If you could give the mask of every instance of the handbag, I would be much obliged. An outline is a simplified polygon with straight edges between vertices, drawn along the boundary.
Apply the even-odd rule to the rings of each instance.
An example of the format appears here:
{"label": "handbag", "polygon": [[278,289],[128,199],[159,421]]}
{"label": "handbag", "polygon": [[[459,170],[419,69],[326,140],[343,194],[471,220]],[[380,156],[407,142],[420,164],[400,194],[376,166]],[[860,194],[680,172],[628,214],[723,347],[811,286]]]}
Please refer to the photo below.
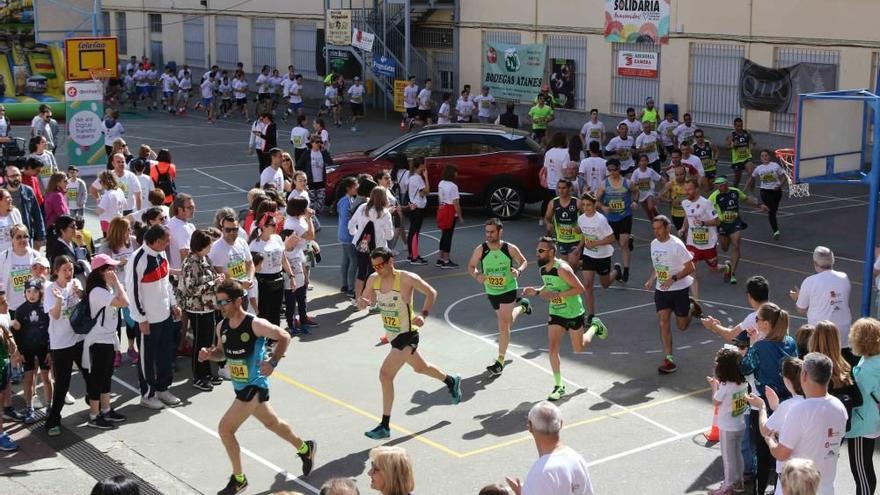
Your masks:
{"label": "handbag", "polygon": [[436,215],[436,219],[437,227],[441,230],[447,230],[453,227],[455,216],[455,207],[451,204],[441,204],[438,209]]}
{"label": "handbag", "polygon": [[855,380],[851,370],[849,374],[852,381],[852,384],[833,389],[829,389],[829,394],[835,397],[842,402],[846,410],[847,414],[846,431],[848,432],[851,428],[851,424],[852,414],[854,409],[863,405],[863,397],[859,388],[855,381]]}

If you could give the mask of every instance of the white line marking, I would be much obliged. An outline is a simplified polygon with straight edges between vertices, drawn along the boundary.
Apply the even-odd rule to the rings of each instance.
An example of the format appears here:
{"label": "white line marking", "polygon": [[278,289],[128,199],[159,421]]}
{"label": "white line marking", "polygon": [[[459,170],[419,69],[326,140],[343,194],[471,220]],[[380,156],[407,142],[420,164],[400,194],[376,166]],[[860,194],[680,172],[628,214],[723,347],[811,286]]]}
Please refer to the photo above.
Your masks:
{"label": "white line marking", "polygon": [[682,350],[689,349],[693,346],[689,345],[685,345],[683,346],[679,346],[675,348],[678,350]]}
{"label": "white line marking", "polygon": [[231,187],[237,191],[243,193],[247,193],[247,190],[243,189],[236,185],[206,173],[197,168],[192,168],[192,170],[200,174],[213,179],[226,185]]}
{"label": "white line marking", "polygon": [[[283,469],[247,448],[241,447],[241,453],[247,456],[267,468],[276,473],[284,475],[286,481],[292,481],[315,494],[319,493],[319,489],[308,483],[292,475],[286,470]],[[165,408],[164,410],[213,437],[219,440],[219,435],[213,430],[173,408]],[[139,396],[141,391],[128,383],[114,376],[112,380]]]}
{"label": "white line marking", "polygon": [[[631,310],[654,305],[654,302],[637,305],[599,313],[594,316],[603,316],[607,315]],[[528,330],[541,327],[547,327],[546,323],[542,324],[534,325],[515,329],[511,329],[511,333],[513,333]],[[498,332],[493,333],[484,335],[487,337],[497,336]]]}
{"label": "white line marking", "polygon": [[716,342],[713,340],[706,340],[699,343],[703,345],[714,343],[712,342]]}
{"label": "white line marking", "polygon": [[655,448],[656,447],[694,436],[706,431],[706,427],[689,432],[678,434],[672,437],[657,441],[635,448],[595,460],[587,463],[587,467],[591,467],[634,454]]}
{"label": "white line marking", "polygon": [[143,140],[159,142],[168,142],[177,144],[185,146],[200,146],[190,142],[177,141],[165,138],[156,138],[140,136],[125,134],[126,138],[133,138]]}
{"label": "white line marking", "polygon": [[[477,224],[475,225],[468,225],[456,227],[456,230],[466,229],[473,228],[481,228],[485,226],[482,224]],[[339,246],[343,244],[340,242],[334,242],[336,243],[322,244],[321,245],[322,248]],[[420,232],[421,235],[425,235],[435,233],[439,233],[442,231],[438,229],[433,230],[425,231]],[[427,236],[438,241],[439,242],[438,238],[430,236]],[[434,254],[433,252],[429,254]]]}
{"label": "white line marking", "polygon": [[631,353],[627,352],[612,352],[609,354],[614,355],[628,355]]}

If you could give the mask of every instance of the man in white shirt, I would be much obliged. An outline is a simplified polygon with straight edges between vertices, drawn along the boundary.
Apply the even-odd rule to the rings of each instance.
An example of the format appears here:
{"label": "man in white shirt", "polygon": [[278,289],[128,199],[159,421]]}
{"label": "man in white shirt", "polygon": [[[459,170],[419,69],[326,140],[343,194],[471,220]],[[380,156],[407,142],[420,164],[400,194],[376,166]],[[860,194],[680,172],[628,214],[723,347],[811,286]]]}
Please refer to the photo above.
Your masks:
{"label": "man in white shirt", "polygon": [[408,127],[411,128],[415,120],[418,116],[418,100],[419,88],[417,85],[415,76],[410,76],[408,85],[403,89],[403,103],[405,111],[405,120]]}
{"label": "man in white shirt", "polygon": [[594,495],[591,480],[585,459],[578,452],[562,443],[560,435],[563,424],[562,414],[558,407],[547,401],[541,401],[533,406],[529,412],[527,427],[535,442],[540,458],[531,466],[524,483],[518,478],[507,478],[507,483],[516,495]]}
{"label": "man in white shirt", "polygon": [[276,147],[269,150],[270,160],[270,165],[263,170],[260,177],[260,187],[265,187],[266,184],[273,184],[277,192],[288,192],[290,189],[290,181],[285,181],[283,171],[281,168],[282,150]]}
{"label": "man in white shirt", "polygon": [[701,159],[692,153],[692,146],[689,144],[683,144],[680,146],[681,156],[680,162],[684,164],[689,176],[693,176],[695,175],[699,177],[699,183],[702,190],[708,190],[709,185],[707,181],[704,167]]}
{"label": "man in white shirt", "polygon": [[[125,158],[122,153],[116,153],[112,158],[111,162],[113,169],[119,188],[124,194],[126,201],[126,208],[123,212],[123,215],[130,215],[133,211],[142,209],[142,200],[144,196],[141,190],[141,183],[135,174],[126,169]],[[99,199],[102,188],[99,177],[90,185],[90,192],[95,199]]]}
{"label": "man in white shirt", "polygon": [[620,124],[627,124],[628,136],[634,139],[642,132],[642,123],[636,119],[636,112],[634,108],[631,107],[626,109],[627,116],[628,117],[620,122]]}
{"label": "man in white shirt", "polygon": [[[834,368],[831,358],[819,353],[811,352],[805,356],[800,378],[805,397],[804,401],[791,408],[777,436],[772,434],[765,437],[768,448],[776,460],[784,462],[794,458],[801,458],[813,460],[820,474],[820,483],[817,495],[834,495],[834,482],[836,475],[839,452],[846,429],[847,413],[844,405],[836,398],[828,393],[828,387]],[[782,495],[781,485],[777,484],[775,495]]]}
{"label": "man in white shirt", "polygon": [[790,297],[795,302],[799,312],[807,315],[807,323],[814,326],[821,321],[826,320],[833,322],[837,327],[840,335],[840,341],[844,356],[851,364],[857,363],[858,359],[853,356],[849,348],[848,336],[852,318],[849,301],[851,290],[851,284],[846,273],[833,269],[835,260],[833,252],[825,246],[817,246],[813,253],[813,263],[816,274],[808,277],[802,282],[801,286],[790,291]]}
{"label": "man in white shirt", "polygon": [[685,113],[683,116],[683,123],[676,127],[673,132],[674,142],[674,146],[679,147],[683,144],[691,144],[693,141],[693,135],[697,128],[697,126],[693,125],[691,114]]}
{"label": "man in white shirt", "polygon": [[170,245],[168,251],[168,255],[169,267],[173,275],[178,275],[183,261],[189,253],[190,240],[195,228],[191,221],[195,213],[195,202],[191,195],[184,193],[178,193],[175,198],[170,207],[170,214],[173,216],[167,222],[167,227],[171,236]]}
{"label": "man in white shirt", "polygon": [[425,86],[418,94],[418,119],[422,125],[428,125],[433,123],[433,113],[434,103],[432,99],[432,80],[429,78],[424,81]]}
{"label": "man in white shirt", "polygon": [[495,97],[490,94],[490,88],[487,86],[483,86],[482,89],[481,94],[477,96],[473,99],[476,106],[480,123],[488,124],[494,122],[492,117],[496,109]]}
{"label": "man in white shirt", "polygon": [[352,114],[352,132],[357,132],[357,121],[364,116],[364,99],[365,89],[361,82],[359,77],[355,76],[353,79],[353,83],[347,92],[350,102],[350,107]]}
{"label": "man in white shirt", "polygon": [[54,134],[51,127],[52,111],[50,107],[44,103],[39,106],[38,114],[32,118],[30,133],[30,137],[42,136],[47,140],[47,149],[53,152],[55,148],[54,139]]}
{"label": "man in white shirt", "polygon": [[[693,256],[693,262],[705,261],[711,273],[729,273],[729,261],[720,267],[718,264],[716,247],[718,238],[717,227],[720,223],[720,219],[715,208],[706,198],[701,196],[697,179],[692,177],[686,180],[685,187],[685,197],[682,201],[682,207],[685,212],[685,221],[678,233],[680,237],[686,237],[686,247]],[[699,300],[699,291],[695,269],[691,291],[694,300]]]}
{"label": "man in white shirt", "polygon": [[293,79],[293,83],[287,83],[287,95],[289,99],[289,103],[287,113],[293,113],[297,115],[297,117],[304,115],[304,104],[302,96],[302,84],[303,78],[301,74],[296,74]]}
{"label": "man in white shirt", "polygon": [[598,109],[590,109],[590,120],[585,123],[581,128],[580,135],[585,149],[589,147],[589,143],[594,142],[598,142],[601,146],[605,138],[605,128],[604,123],[599,120]]}

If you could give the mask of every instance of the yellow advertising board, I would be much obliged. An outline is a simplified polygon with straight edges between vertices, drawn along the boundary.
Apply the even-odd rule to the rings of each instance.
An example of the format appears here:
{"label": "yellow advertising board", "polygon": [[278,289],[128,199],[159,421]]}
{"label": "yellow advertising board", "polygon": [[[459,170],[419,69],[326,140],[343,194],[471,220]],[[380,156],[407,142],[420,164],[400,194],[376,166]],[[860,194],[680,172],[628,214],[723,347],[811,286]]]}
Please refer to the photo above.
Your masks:
{"label": "yellow advertising board", "polygon": [[90,71],[99,70],[110,71],[109,77],[118,78],[118,54],[117,39],[114,35],[107,37],[92,37],[70,38],[64,40],[66,68],[66,80],[72,81],[93,79]]}
{"label": "yellow advertising board", "polygon": [[398,112],[405,112],[404,103],[404,88],[408,85],[408,81],[404,80],[394,80],[394,110]]}

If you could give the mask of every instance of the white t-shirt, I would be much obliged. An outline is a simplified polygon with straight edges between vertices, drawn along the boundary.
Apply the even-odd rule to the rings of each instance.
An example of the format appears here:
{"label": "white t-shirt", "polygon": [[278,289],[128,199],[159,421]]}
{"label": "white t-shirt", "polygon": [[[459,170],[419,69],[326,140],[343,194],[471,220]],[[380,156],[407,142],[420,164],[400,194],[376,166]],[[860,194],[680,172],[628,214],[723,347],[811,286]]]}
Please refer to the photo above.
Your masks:
{"label": "white t-shirt", "polygon": [[458,186],[453,181],[441,180],[438,185],[439,204],[452,204],[454,200],[460,199],[460,195]]}
{"label": "white t-shirt", "polygon": [[[143,173],[139,175],[135,174],[135,176],[139,183],[141,193],[142,207],[149,204],[148,200],[148,196],[149,192],[155,189],[155,185],[152,180],[150,176]],[[151,163],[151,166],[155,165],[155,163]]]}
{"label": "white t-shirt", "polygon": [[451,122],[449,117],[450,115],[451,108],[448,102],[443,102],[440,107],[438,113],[438,124],[448,124]]}
{"label": "white t-shirt", "polygon": [[[595,212],[593,216],[588,216],[582,213],[578,218],[578,226],[585,240],[601,240],[613,234],[613,230],[610,226],[605,216],[599,212]],[[603,259],[612,256],[614,249],[612,245],[607,244],[591,248],[584,246],[582,254],[594,259]]]}
{"label": "white t-shirt", "polygon": [[745,427],[745,414],[748,410],[749,406],[747,398],[748,394],[748,386],[746,382],[738,384],[732,382],[722,382],[713,396],[714,401],[721,402],[718,409],[717,424],[718,428],[722,431],[742,431]]}
{"label": "white t-shirt", "polygon": [[674,120],[671,122],[664,120],[660,122],[657,128],[657,131],[664,146],[668,146],[670,147],[674,145],[673,139],[675,130],[679,125],[678,121]]}
{"label": "white t-shirt", "polygon": [[270,76],[262,73],[256,78],[257,89],[258,93],[263,94],[269,93]]}
{"label": "white t-shirt", "polygon": [[607,171],[606,160],[601,157],[588,157],[581,161],[578,174],[583,177],[590,191],[596,191],[602,184],[607,176]]}
{"label": "white t-shirt", "polygon": [[333,106],[337,104],[338,91],[335,85],[331,84],[325,88],[324,97],[325,95],[325,106],[329,107]]}
{"label": "white t-shirt", "polygon": [[209,79],[205,79],[200,85],[201,91],[201,97],[206,99],[213,98],[213,94],[214,88],[213,83]]}
{"label": "white t-shirt", "polygon": [[[294,245],[293,249],[289,251],[284,251],[292,267],[297,263],[301,263],[305,260],[304,250],[310,241],[302,239],[298,243]],[[285,229],[291,230],[300,237],[302,237],[308,229],[308,220],[303,216],[298,217],[287,217],[285,224]]]}
{"label": "white t-shirt", "polygon": [[403,93],[404,99],[404,108],[414,108],[418,106],[418,101],[419,89],[417,85],[408,86],[404,87]]}
{"label": "white t-shirt", "polygon": [[313,150],[309,152],[310,156],[310,164],[312,175],[312,182],[318,183],[324,181],[324,164],[323,155],[321,151],[315,151]]}
{"label": "white t-shirt", "polygon": [[632,155],[635,144],[635,139],[628,135],[625,140],[616,135],[615,137],[610,140],[605,149],[609,152],[615,152],[621,164],[620,169],[622,173],[632,168],[635,164]]}
{"label": "white t-shirt", "polygon": [[[70,347],[83,340],[85,336],[74,333],[69,318],[73,308],[81,299],[74,292],[73,287],[81,288],[81,284],[76,279],[72,279],[65,287],[61,289],[62,298],[60,318],[56,320],[50,316],[49,325],[50,349],[55,350],[64,349]],[[48,314],[55,305],[56,299],[51,287],[59,287],[56,282],[52,282],[44,289],[44,309]]]}
{"label": "white t-shirt", "polygon": [[358,104],[363,103],[363,97],[365,93],[365,89],[363,85],[352,85],[347,91],[349,98],[352,103]]}
{"label": "white t-shirt", "polygon": [[[305,199],[307,204],[306,207],[310,207],[310,200],[309,195],[307,190],[302,190],[294,189],[288,194],[287,201],[290,201],[291,199],[298,198]],[[283,227],[284,230],[290,229],[289,222],[293,221],[294,217],[286,216],[285,221]]]}
{"label": "white t-shirt", "polygon": [[[630,180],[637,185],[639,192],[639,202],[643,202],[646,198],[655,196],[655,185],[661,180],[661,176],[652,168],[646,168],[643,172],[639,167],[632,172]],[[645,136],[643,133],[640,137]]]}
{"label": "white t-shirt", "polygon": [[627,136],[635,139],[638,135],[642,133],[642,126],[641,122],[637,120],[631,121],[624,119],[618,124],[625,124],[628,129]]}
{"label": "white t-shirt", "polygon": [[668,289],[662,289],[659,285],[680,272],[684,269],[685,264],[693,259],[692,255],[686,248],[684,244],[679,238],[670,235],[666,242],[662,242],[657,239],[652,240],[651,245],[651,257],[656,275],[656,289],[663,291],[674,291],[684,289],[690,287],[693,282],[691,274],[672,283]]}
{"label": "white t-shirt", "polygon": [[17,223],[21,223],[21,219],[20,215],[14,215],[18,210],[11,210],[9,214],[5,216],[0,216],[0,250],[4,251],[12,248],[12,242],[11,227]]}
{"label": "white t-shirt", "polygon": [[[119,313],[116,308],[110,306],[110,302],[115,298],[114,294],[108,290],[101,287],[95,287],[89,293],[89,304],[92,318],[97,317],[96,326],[88,333],[88,341],[92,343],[105,344],[115,344],[118,338],[116,333],[118,326],[118,319]],[[103,307],[105,312],[99,316],[98,314]]]}
{"label": "white t-shirt", "polygon": [[426,187],[425,181],[421,175],[417,174],[410,174],[407,185],[408,189],[409,198],[412,204],[413,204],[418,208],[425,208],[427,203],[427,197],[420,194],[419,192]]}
{"label": "white t-shirt", "polygon": [[238,79],[232,81],[233,94],[234,98],[239,99],[243,99],[247,97],[248,82]]}
{"label": "white t-shirt", "polygon": [[31,267],[34,262],[40,255],[36,250],[28,247],[25,255],[21,256],[17,255],[11,248],[0,253],[0,280],[3,286],[6,290],[7,298],[9,308],[15,310],[25,302],[25,284],[31,277]]}
{"label": "white t-shirt", "polygon": [[462,122],[466,121],[472,114],[474,110],[474,104],[472,99],[464,99],[459,97],[456,103],[456,107],[457,121]]}
{"label": "white t-shirt", "polygon": [[551,148],[545,152],[544,159],[544,166],[547,172],[547,182],[548,188],[555,190],[557,183],[563,176],[563,169],[570,162],[569,153],[567,148]]}
{"label": "white t-shirt", "polygon": [[569,447],[566,446],[556,451],[542,456],[533,464],[525,478],[522,489],[522,495],[593,495],[593,490],[589,473],[586,462],[581,455]]}
{"label": "white t-shirt", "polygon": [[149,71],[141,69],[142,70],[137,70],[134,74],[134,78],[136,82],[136,86],[144,87],[149,85]]}
{"label": "white t-shirt", "polygon": [[[766,423],[766,428],[776,432],[780,432],[791,409],[804,401],[804,397],[800,395],[793,395],[792,397],[780,403],[778,407],[769,417]],[[776,472],[781,473],[785,462],[776,460]]]}
{"label": "white t-shirt", "polygon": [[300,126],[292,128],[291,133],[290,140],[294,147],[298,149],[305,149],[307,145],[309,139],[310,133],[307,128]]}
{"label": "white t-shirt", "polygon": [[636,139],[635,147],[647,154],[649,163],[652,163],[660,159],[658,145],[659,147],[659,136],[656,131],[652,131],[649,133],[641,133]]}
{"label": "white t-shirt", "polygon": [[[686,158],[682,157],[681,161],[684,165],[689,175],[693,175],[691,168],[696,171],[697,176],[704,177],[705,175],[704,167],[703,167],[701,159],[695,155],[691,154]],[[673,176],[674,178],[674,171]]]}
{"label": "white t-shirt", "polygon": [[126,209],[127,203],[124,193],[119,189],[114,189],[101,193],[98,203],[98,207],[102,209],[102,212],[99,216],[99,220],[109,222],[115,217],[122,216],[122,212]]}
{"label": "white t-shirt", "polygon": [[605,132],[605,127],[603,121],[598,121],[595,123],[588,121],[582,126],[580,133],[583,136],[585,144],[585,149],[589,149],[589,143],[595,141],[600,143],[600,146],[604,140]]}
{"label": "white t-shirt", "polygon": [[796,305],[800,308],[807,308],[807,316],[808,324],[815,325],[823,320],[829,320],[837,326],[840,334],[841,347],[849,347],[848,336],[852,318],[849,303],[851,288],[851,284],[846,273],[834,270],[826,270],[807,277],[801,284]]}
{"label": "white t-shirt", "polygon": [[473,100],[477,107],[478,111],[478,116],[481,117],[487,118],[491,117],[493,109],[493,105],[495,102],[495,98],[491,94],[484,96],[481,94],[474,97]]}
{"label": "white t-shirt", "polygon": [[673,133],[676,138],[679,145],[687,141],[691,141],[694,133],[699,128],[692,124],[689,126],[684,123],[682,123],[674,129]]}
{"label": "white t-shirt", "polygon": [[[113,171],[117,182],[118,190],[122,192],[126,202],[124,210],[134,210],[136,206],[135,194],[140,194],[142,205],[146,202],[146,194],[150,191],[143,192],[141,182],[134,173],[124,168],[121,178]],[[99,192],[103,190],[100,179],[96,179],[91,185]]]}
{"label": "white t-shirt", "polygon": [[184,93],[187,92],[192,89],[192,82],[191,77],[187,76],[179,80],[179,87],[180,93]]}
{"label": "white t-shirt", "polygon": [[[108,128],[107,125],[107,121],[103,121],[103,126],[104,140],[105,146],[109,146],[112,147],[115,140],[122,137],[124,134],[124,128],[119,121],[115,121],[113,126]],[[6,132],[0,131],[0,136],[5,136]]]}
{"label": "white t-shirt", "polygon": [[260,237],[251,242],[249,247],[251,252],[258,252],[263,254],[264,258],[260,268],[255,272],[262,274],[276,274],[282,271],[282,258],[284,255],[284,242],[278,234],[272,234],[268,241],[263,241]]}
{"label": "white t-shirt", "polygon": [[175,76],[166,73],[161,76],[160,79],[162,83],[162,88],[163,92],[173,92],[176,88],[178,86],[179,82]]}
{"label": "white t-shirt", "polygon": [[248,280],[247,265],[248,262],[252,262],[252,258],[249,247],[246,241],[240,238],[236,238],[236,240],[231,246],[222,238],[213,243],[208,256],[213,266],[223,268],[227,277],[240,281]]}
{"label": "white t-shirt", "polygon": [[682,207],[688,220],[687,245],[693,246],[701,250],[714,248],[717,242],[717,227],[713,226],[699,225],[702,223],[711,221],[718,218],[717,212],[708,199],[701,196],[693,202],[687,199],[682,199]]}
{"label": "white t-shirt", "polygon": [[431,99],[432,92],[430,89],[424,88],[418,94],[418,108],[421,110],[429,110],[433,107],[433,103]]}
{"label": "white t-shirt", "polygon": [[169,255],[168,260],[171,269],[180,269],[182,262],[180,254],[181,249],[189,250],[191,237],[196,228],[192,223],[183,221],[176,217],[167,220],[166,226],[170,233]]}
{"label": "white t-shirt", "polygon": [[769,162],[771,163],[758,165],[753,171],[752,176],[759,181],[759,185],[760,189],[777,189],[781,187],[781,179],[784,174],[783,170],[779,164],[775,162]]}
{"label": "white t-shirt", "polygon": [[[260,178],[260,186],[270,183],[274,184],[276,191],[284,191],[284,174],[280,167],[276,169],[272,166],[267,166],[262,172]],[[323,173],[323,169],[318,169],[319,173]]]}
{"label": "white t-shirt", "polygon": [[302,94],[302,86],[295,82],[290,86],[289,96],[290,94],[290,103],[303,103]]}
{"label": "white t-shirt", "polygon": [[824,397],[808,398],[791,408],[779,433],[779,443],[792,450],[791,458],[803,458],[812,460],[816,465],[821,479],[817,495],[833,495],[839,451],[845,433],[847,414],[844,405],[835,397],[828,395]]}

